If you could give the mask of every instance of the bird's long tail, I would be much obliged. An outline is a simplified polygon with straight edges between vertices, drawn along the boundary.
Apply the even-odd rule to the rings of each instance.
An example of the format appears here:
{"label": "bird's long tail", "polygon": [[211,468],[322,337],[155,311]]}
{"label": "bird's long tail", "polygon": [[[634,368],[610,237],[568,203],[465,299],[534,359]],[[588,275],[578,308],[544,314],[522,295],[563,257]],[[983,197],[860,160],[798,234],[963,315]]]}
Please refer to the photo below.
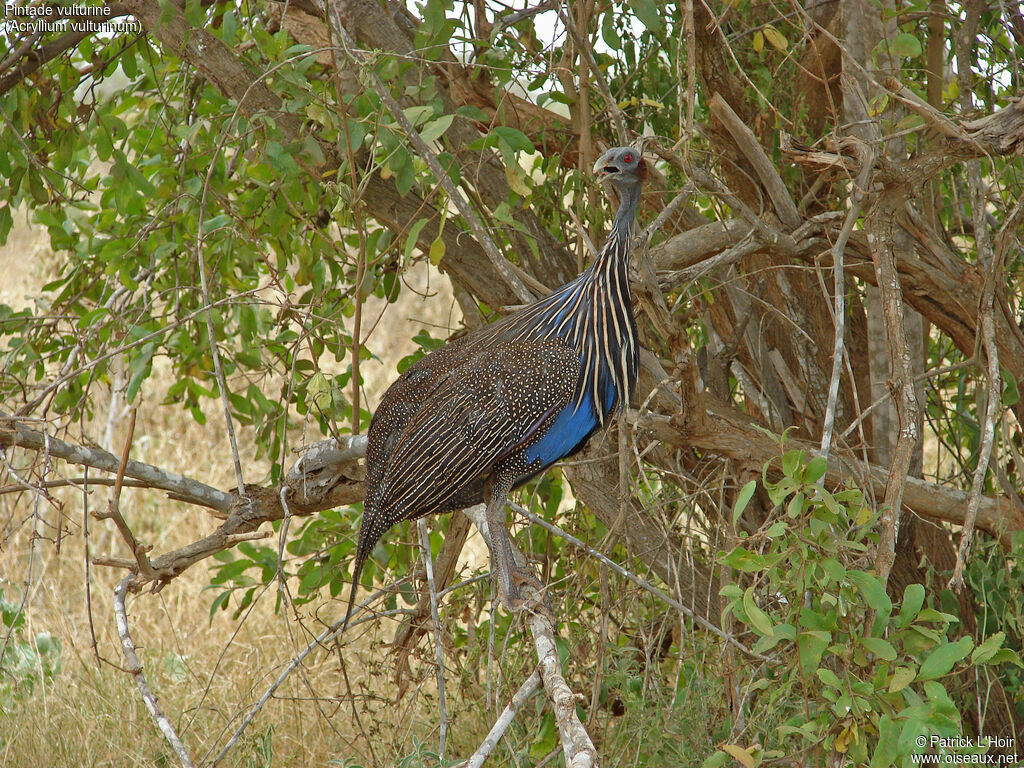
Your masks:
{"label": "bird's long tail", "polygon": [[371,533],[373,526],[367,523],[375,517],[370,509],[364,508],[363,519],[359,533],[356,553],[352,569],[352,581],[346,614],[339,636],[343,635],[349,623],[354,607],[355,598],[359,583],[361,572],[376,542],[373,538]]}

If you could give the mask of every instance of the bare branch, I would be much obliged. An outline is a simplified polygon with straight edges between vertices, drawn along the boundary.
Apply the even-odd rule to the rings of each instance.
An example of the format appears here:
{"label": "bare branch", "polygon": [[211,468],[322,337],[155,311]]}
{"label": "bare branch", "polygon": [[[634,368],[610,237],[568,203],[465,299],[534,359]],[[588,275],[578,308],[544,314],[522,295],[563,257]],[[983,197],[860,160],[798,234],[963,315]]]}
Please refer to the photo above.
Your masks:
{"label": "bare branch", "polygon": [[114,607],[117,629],[121,642],[122,652],[127,663],[127,669],[132,675],[146,706],[162,734],[177,756],[183,768],[194,768],[194,763],[171,722],[163,713],[155,696],[149,687],[141,664],[136,653],[135,646],[130,634],[125,603],[125,599],[131,577],[125,577],[114,590]]}
{"label": "bare branch", "polygon": [[802,220],[795,204],[773,163],[771,162],[754,133],[739,117],[722,97],[716,93],[709,102],[709,109],[727,129],[736,145],[753,167],[766,191],[781,221],[787,229],[792,230],[799,226]]}
{"label": "bare branch", "polygon": [[[997,236],[994,249],[988,256],[989,262],[980,310],[980,319],[982,343],[987,360],[986,372],[987,404],[982,440],[972,481],[972,486],[957,554],[956,566],[947,587],[960,591],[963,587],[963,568],[972,540],[982,495],[985,476],[988,470],[994,439],[996,422],[1002,407],[1002,379],[1000,374],[998,345],[995,340],[995,297],[997,280],[1001,275],[1009,243],[1009,233],[1017,230],[1024,219],[1024,196],[1021,196],[1012,212],[1006,219]],[[978,182],[978,195],[980,199],[980,177],[976,178],[972,173],[971,182]],[[984,250],[988,238],[980,241],[979,251]]]}
{"label": "bare branch", "polygon": [[830,448],[838,399],[840,378],[845,347],[845,323],[846,319],[844,261],[845,248],[861,210],[867,191],[868,180],[874,165],[874,153],[867,144],[859,143],[861,148],[861,168],[854,183],[853,200],[839,235],[832,249],[834,277],[834,317],[835,329],[832,366],[826,410],[822,428],[821,454],[827,458]]}
{"label": "bare branch", "polygon": [[[36,451],[48,450],[51,455],[70,463],[94,468],[109,472],[118,472],[120,460],[112,454],[101,449],[71,444],[29,428],[9,415],[0,412],[0,447],[16,447]],[[173,472],[133,460],[127,460],[124,469],[124,475],[135,479],[149,487],[167,491],[176,498],[223,512],[227,511],[234,502],[235,496]]]}
{"label": "bare branch", "polygon": [[540,684],[540,672],[536,669],[523,683],[513,696],[480,745],[470,758],[462,764],[462,768],[481,768],[488,757],[493,751],[518,712],[526,702],[533,695]]}
{"label": "bare branch", "polygon": [[[538,657],[540,674],[546,691],[553,707],[567,766],[583,768],[597,765],[597,751],[576,713],[576,697],[566,683],[560,671],[561,665],[556,648],[554,627],[550,618],[541,611],[529,613],[526,622],[534,638],[535,647]],[[489,544],[491,540],[488,528],[484,505],[480,504],[463,511],[474,523]],[[524,588],[530,594],[539,606],[544,599],[527,584]],[[522,554],[512,543],[512,555],[517,562],[526,562]]]}
{"label": "bare branch", "polygon": [[[684,414],[672,417],[659,414],[642,414],[637,417],[637,426],[649,430],[657,437],[671,445],[694,448],[734,459],[742,466],[758,470],[780,454],[779,446],[781,438],[767,432],[748,417],[716,400],[707,393],[699,394]],[[911,477],[906,480],[902,504],[909,510],[929,518],[964,524],[969,493]],[[824,482],[828,487],[840,487],[849,476],[860,484],[863,490],[882,496],[890,471],[875,464],[865,464],[847,453],[836,452],[827,469]],[[979,505],[977,526],[998,537],[1024,529],[1024,513],[1009,499],[982,496]],[[785,444],[791,448],[804,450],[810,455],[818,449],[813,443],[788,437]]]}

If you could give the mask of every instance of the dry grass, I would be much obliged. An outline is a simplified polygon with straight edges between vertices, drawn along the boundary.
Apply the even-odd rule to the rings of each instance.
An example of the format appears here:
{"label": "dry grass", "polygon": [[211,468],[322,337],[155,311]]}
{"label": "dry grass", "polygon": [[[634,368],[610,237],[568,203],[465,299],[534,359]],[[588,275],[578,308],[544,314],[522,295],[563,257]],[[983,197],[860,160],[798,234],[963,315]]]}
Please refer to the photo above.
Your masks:
{"label": "dry grass", "polygon": [[[129,675],[112,666],[122,663],[112,612],[112,591],[122,572],[92,567],[91,611],[96,643],[94,652],[85,576],[84,500],[81,492],[58,489],[51,505],[28,494],[0,495],[0,583],[8,600],[19,599],[28,587],[26,638],[48,631],[62,641],[61,671],[50,683],[22,693],[0,717],[0,766],[167,766],[177,762],[146,711]],[[132,632],[151,685],[197,760],[224,742],[240,716],[323,624],[337,618],[345,606],[331,601],[275,612],[276,588],[269,589],[240,622],[224,611],[210,619],[209,567],[200,563],[159,593],[128,598]],[[336,654],[313,653],[301,673],[293,675],[263,711],[224,765],[325,765],[331,758],[371,764],[370,758],[351,745],[357,732],[347,700],[347,692]],[[387,763],[407,750],[413,736],[435,744],[432,685],[416,679],[398,708],[389,682],[393,669],[382,644],[393,635],[394,627],[385,623],[347,653],[349,682],[367,698],[358,698],[365,728],[377,744],[394,744],[393,753],[376,755]],[[132,457],[174,470],[221,488],[234,486],[232,463],[217,404],[210,404],[205,428],[174,407],[160,407],[158,392],[166,383],[157,379],[146,387]],[[187,544],[213,529],[215,521],[203,512],[148,491],[125,489],[120,505],[137,536],[160,552]],[[413,350],[408,318],[420,325],[452,323],[450,296],[421,299],[408,290],[402,304],[391,307],[378,328],[377,338],[394,340],[389,348],[373,347],[385,362],[363,364],[371,405],[394,374],[394,361]],[[0,302],[22,307],[45,279],[46,240],[19,224],[0,256]],[[125,547],[108,522],[90,521],[91,553],[126,556]],[[85,425],[91,436],[108,434],[113,444],[102,446],[118,453],[126,424],[122,413],[115,413],[107,433],[108,413],[96,413],[96,423]],[[249,461],[245,467],[248,482],[265,482],[268,465]],[[97,489],[88,500],[91,510],[105,505],[110,492]],[[265,761],[258,741],[270,730],[273,760]],[[244,461],[255,453],[243,429],[240,451]],[[54,466],[54,478],[80,475],[78,468]],[[15,452],[15,465],[25,467],[38,457]],[[463,728],[455,742],[476,740],[475,728]],[[369,303],[366,316],[375,319],[381,305]],[[432,292],[444,285],[434,274],[429,285]],[[55,539],[59,521],[64,529],[58,551]],[[320,439],[311,428],[305,438]]]}

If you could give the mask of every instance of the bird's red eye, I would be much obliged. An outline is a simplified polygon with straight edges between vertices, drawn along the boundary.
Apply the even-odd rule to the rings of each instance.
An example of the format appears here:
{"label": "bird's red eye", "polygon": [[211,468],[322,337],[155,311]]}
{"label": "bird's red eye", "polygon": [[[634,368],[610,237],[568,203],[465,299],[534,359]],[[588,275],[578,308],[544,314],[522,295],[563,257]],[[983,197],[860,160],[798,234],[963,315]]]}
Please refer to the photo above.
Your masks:
{"label": "bird's red eye", "polygon": [[623,160],[627,163],[632,163],[634,158],[632,154],[627,153],[627,154],[623,156]]}

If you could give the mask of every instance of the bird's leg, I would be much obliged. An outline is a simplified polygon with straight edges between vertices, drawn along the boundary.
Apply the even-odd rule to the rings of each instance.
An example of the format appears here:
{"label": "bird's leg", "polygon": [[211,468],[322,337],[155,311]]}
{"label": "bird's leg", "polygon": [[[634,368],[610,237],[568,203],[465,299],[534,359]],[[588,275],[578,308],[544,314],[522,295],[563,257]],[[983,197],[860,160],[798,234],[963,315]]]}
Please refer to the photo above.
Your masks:
{"label": "bird's leg", "polygon": [[[521,567],[516,564],[505,521],[505,510],[508,488],[497,484],[493,486],[489,483],[484,490],[486,505],[486,517],[489,535],[492,564],[498,582],[499,592],[507,607],[515,613],[527,608],[538,608],[548,614],[554,620],[553,613],[548,602],[544,586],[528,567]],[[535,591],[542,601],[526,595],[519,588],[527,585]]]}

